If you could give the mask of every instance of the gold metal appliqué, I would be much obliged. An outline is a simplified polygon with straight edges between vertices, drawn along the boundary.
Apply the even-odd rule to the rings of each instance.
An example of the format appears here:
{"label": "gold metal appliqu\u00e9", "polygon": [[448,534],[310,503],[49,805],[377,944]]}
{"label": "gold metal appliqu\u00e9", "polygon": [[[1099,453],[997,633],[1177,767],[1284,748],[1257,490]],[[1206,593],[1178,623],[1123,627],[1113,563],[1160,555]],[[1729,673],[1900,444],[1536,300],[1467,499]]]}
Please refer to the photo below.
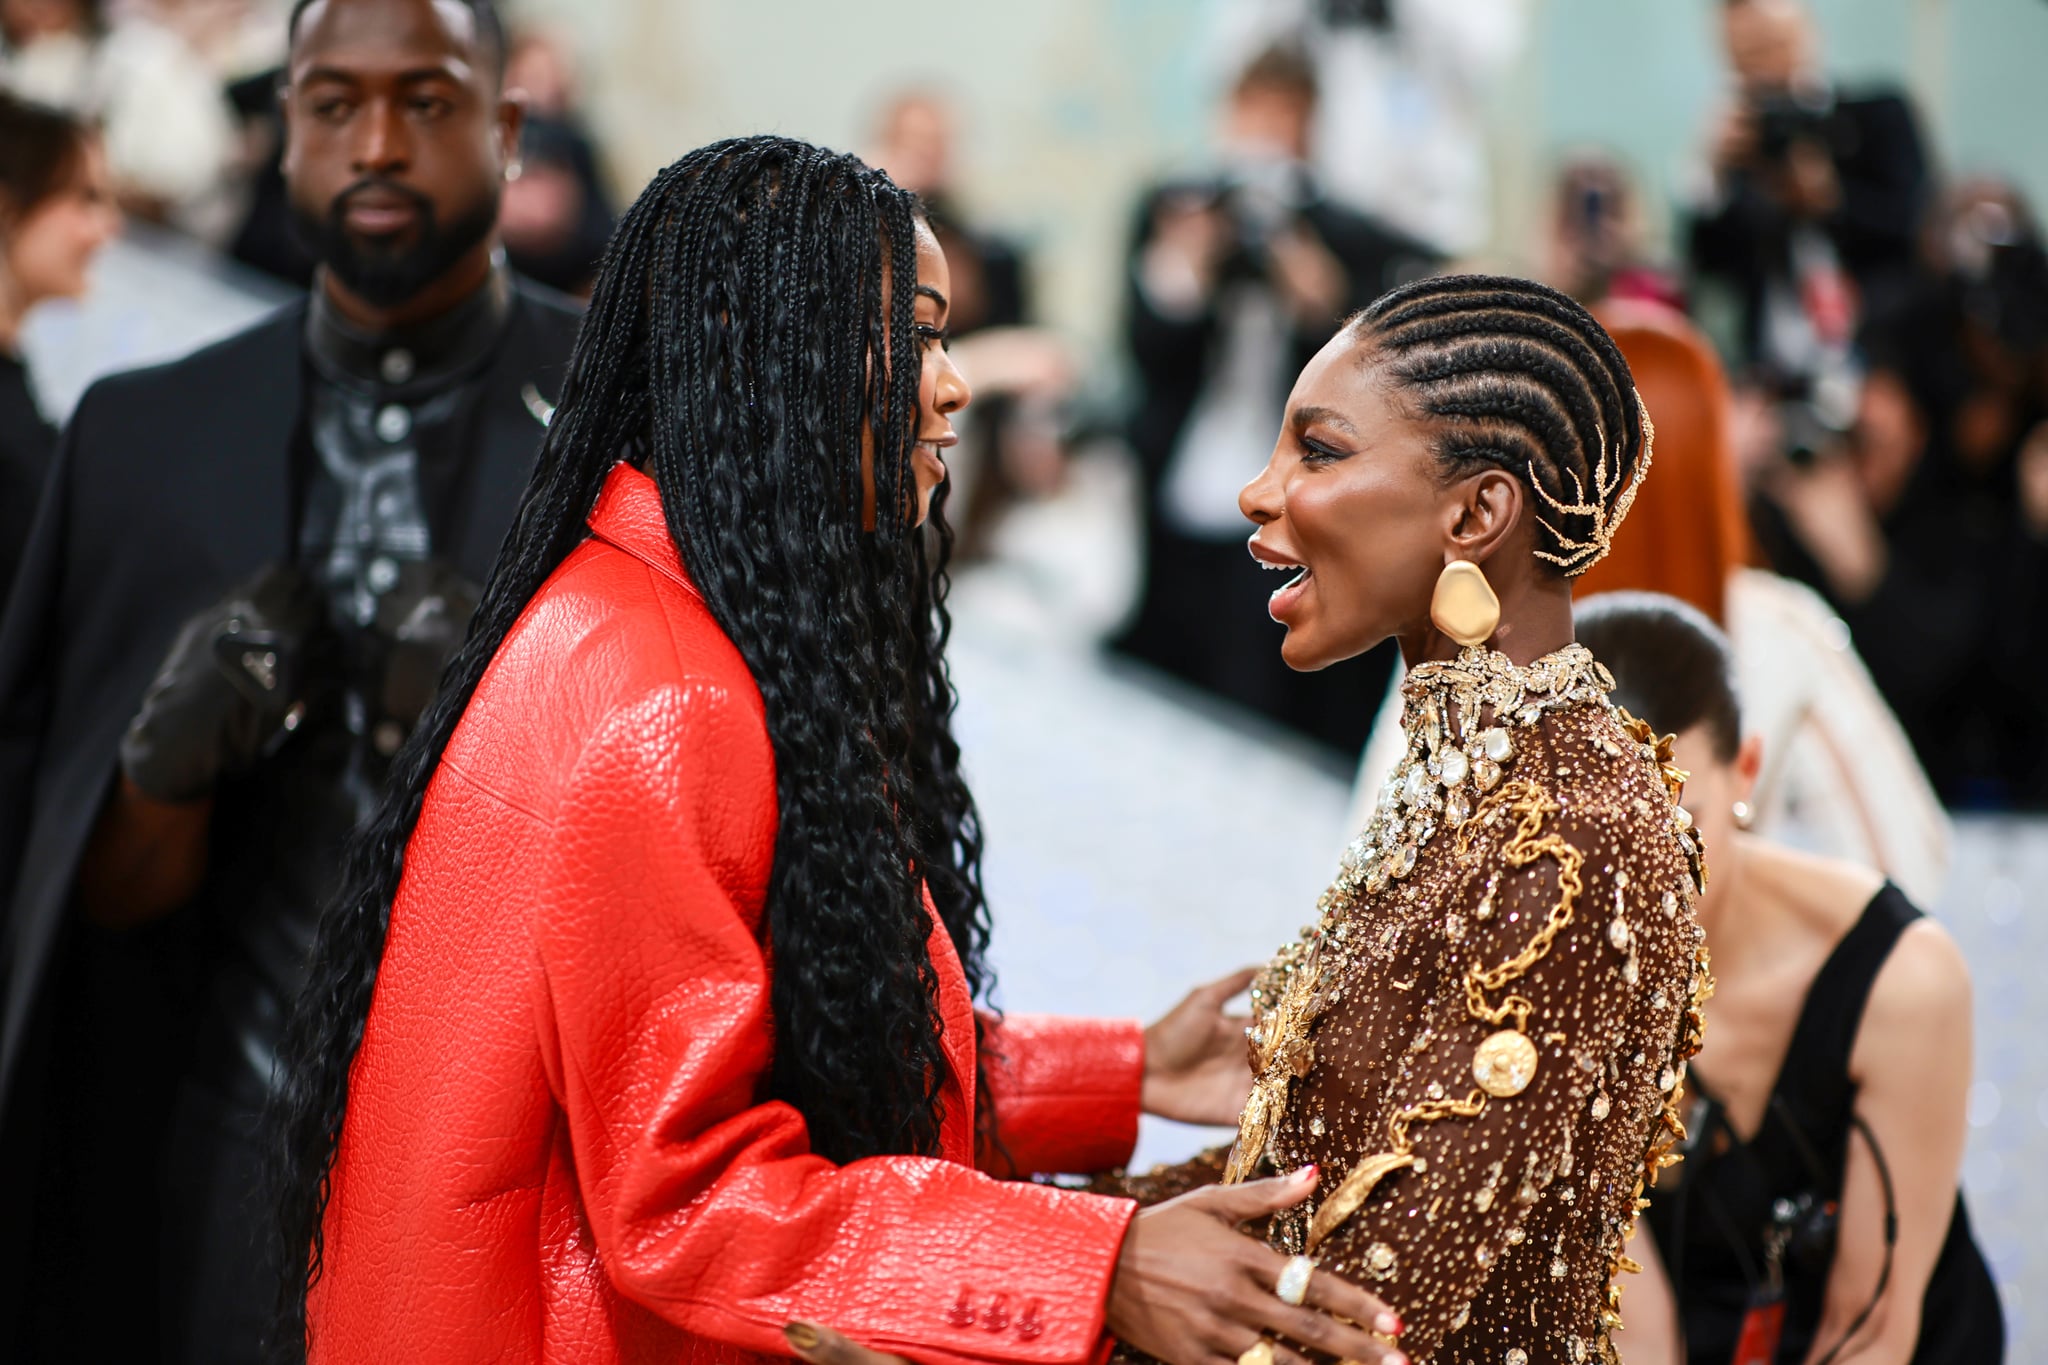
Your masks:
{"label": "gold metal appliqu\u00e9", "polygon": [[1538,1052],[1533,1042],[1524,1034],[1512,1029],[1503,1029],[1486,1038],[1475,1051],[1472,1068],[1474,1080],[1487,1093],[1497,1098],[1509,1098],[1520,1094],[1533,1080],[1538,1064]]}

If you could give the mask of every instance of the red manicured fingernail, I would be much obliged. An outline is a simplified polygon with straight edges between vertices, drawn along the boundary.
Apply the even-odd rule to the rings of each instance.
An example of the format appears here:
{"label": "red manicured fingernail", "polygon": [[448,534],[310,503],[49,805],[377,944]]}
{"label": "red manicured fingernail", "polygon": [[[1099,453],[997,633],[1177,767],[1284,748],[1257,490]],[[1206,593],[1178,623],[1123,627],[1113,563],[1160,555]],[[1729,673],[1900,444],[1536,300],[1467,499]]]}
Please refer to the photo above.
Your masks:
{"label": "red manicured fingernail", "polygon": [[1404,1330],[1404,1325],[1396,1315],[1390,1312],[1383,1312],[1375,1318],[1375,1330],[1383,1335],[1392,1336],[1399,1336]]}
{"label": "red manicured fingernail", "polygon": [[1299,1168],[1294,1174],[1294,1179],[1303,1183],[1311,1182],[1318,1176],[1318,1166],[1312,1163]]}

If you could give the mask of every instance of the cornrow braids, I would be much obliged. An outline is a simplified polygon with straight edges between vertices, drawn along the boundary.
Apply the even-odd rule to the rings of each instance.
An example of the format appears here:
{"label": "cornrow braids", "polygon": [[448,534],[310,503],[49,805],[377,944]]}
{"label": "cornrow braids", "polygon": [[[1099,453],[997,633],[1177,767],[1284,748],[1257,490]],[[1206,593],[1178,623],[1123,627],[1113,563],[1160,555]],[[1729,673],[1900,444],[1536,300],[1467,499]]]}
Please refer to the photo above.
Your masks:
{"label": "cornrow braids", "polygon": [[1594,318],[1570,297],[1537,282],[1511,277],[1456,275],[1423,279],[1388,292],[1357,316],[1351,324],[1428,417],[1441,425],[1436,454],[1453,470],[1492,463],[1514,474],[1532,490],[1541,537],[1537,557],[1575,576],[1604,556],[1651,462],[1653,430],[1619,348]]}
{"label": "cornrow braids", "polygon": [[[913,527],[921,354],[914,327],[916,198],[855,159],[790,139],[759,136],[702,147],[658,174],[623,218],[607,250],[530,486],[443,689],[396,760],[387,798],[348,852],[342,893],[322,915],[306,985],[287,1025],[269,1125],[282,1278],[275,1348],[286,1359],[305,1346],[305,1294],[319,1276],[330,1173],[407,843],[441,754],[495,652],[544,580],[587,535],[585,520],[616,460],[631,455],[655,478],[671,538],[715,619],[740,651],[761,693],[775,761],[780,820],[767,900],[776,1040],[768,1091],[804,1115],[813,1149],[833,1160],[938,1151],[947,1065],[936,1008],[926,888],[977,996],[986,995],[988,925],[980,878],[981,831],[950,728],[954,697],[942,654],[948,631],[943,485],[932,503],[929,534]],[[862,529],[863,433],[872,434],[875,530]]]}

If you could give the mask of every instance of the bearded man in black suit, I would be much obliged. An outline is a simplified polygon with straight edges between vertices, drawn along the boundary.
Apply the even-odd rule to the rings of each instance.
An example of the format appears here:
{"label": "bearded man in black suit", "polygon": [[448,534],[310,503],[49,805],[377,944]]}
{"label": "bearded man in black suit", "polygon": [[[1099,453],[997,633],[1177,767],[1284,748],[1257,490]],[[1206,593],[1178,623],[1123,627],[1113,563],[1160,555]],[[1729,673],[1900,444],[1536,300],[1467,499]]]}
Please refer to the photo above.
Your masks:
{"label": "bearded man in black suit", "polygon": [[269,1307],[256,1126],[271,1083],[271,1055],[349,833],[376,800],[387,768],[439,680],[525,487],[577,327],[572,306],[509,276],[497,238],[498,201],[519,147],[520,108],[501,90],[505,35],[489,0],[300,0],[291,17],[285,169],[295,219],[321,262],[309,299],[180,362],[104,380],[84,396],[63,440],[0,631],[0,1210],[6,1209],[0,1287],[0,1357],[28,1360],[255,1360]]}

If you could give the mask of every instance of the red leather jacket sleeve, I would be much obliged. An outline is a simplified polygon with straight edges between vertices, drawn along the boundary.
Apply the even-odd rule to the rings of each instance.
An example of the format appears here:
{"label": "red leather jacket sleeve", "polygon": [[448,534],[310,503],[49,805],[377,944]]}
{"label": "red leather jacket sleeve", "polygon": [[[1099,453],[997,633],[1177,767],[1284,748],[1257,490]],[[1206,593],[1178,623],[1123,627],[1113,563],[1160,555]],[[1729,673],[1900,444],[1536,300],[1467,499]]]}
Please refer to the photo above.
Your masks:
{"label": "red leather jacket sleeve", "polygon": [[788,1105],[758,1099],[773,1042],[767,962],[757,933],[764,887],[746,884],[775,833],[773,785],[734,780],[761,767],[766,746],[758,700],[698,682],[662,688],[616,713],[579,759],[556,822],[546,911],[536,939],[547,982],[544,1054],[566,1118],[580,1195],[606,1270],[620,1293],[689,1331],[760,1353],[788,1354],[780,1329],[792,1318],[823,1322],[870,1346],[930,1361],[1076,1362],[1097,1357],[1104,1343],[1104,1302],[1133,1205],[1027,1183],[1000,1182],[953,1160],[885,1156],[838,1167],[809,1151],[804,1120]]}
{"label": "red leather jacket sleeve", "polygon": [[1126,1164],[1137,1138],[1144,1051],[1142,1028],[1135,1022],[1010,1013],[1000,1019],[984,1015],[981,1057],[996,1118],[993,1144],[984,1133],[978,1163],[984,1170],[1006,1176],[1057,1173],[1093,1174]]}

